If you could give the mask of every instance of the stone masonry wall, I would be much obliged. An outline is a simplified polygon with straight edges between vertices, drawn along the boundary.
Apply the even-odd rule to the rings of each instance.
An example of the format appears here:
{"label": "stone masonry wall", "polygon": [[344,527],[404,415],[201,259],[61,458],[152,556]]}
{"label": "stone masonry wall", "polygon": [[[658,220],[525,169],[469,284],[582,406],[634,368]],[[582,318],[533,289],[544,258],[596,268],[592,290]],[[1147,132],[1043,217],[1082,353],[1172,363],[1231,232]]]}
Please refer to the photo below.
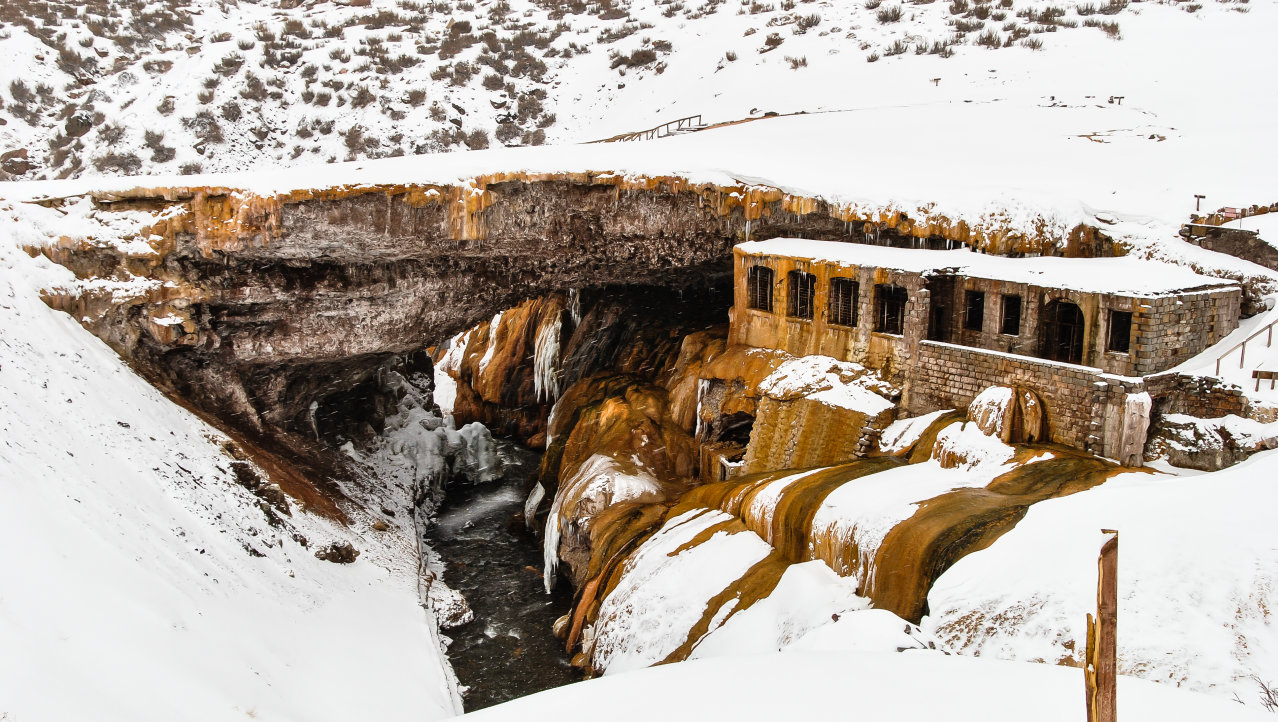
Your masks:
{"label": "stone masonry wall", "polygon": [[1099,426],[1095,406],[1109,404],[1111,381],[1119,379],[1097,369],[923,340],[918,346],[917,359],[905,398],[906,411],[913,415],[946,408],[964,409],[984,388],[996,385],[1019,386],[1033,390],[1044,401],[1050,439],[1055,442],[1103,453],[1103,431]]}
{"label": "stone masonry wall", "polygon": [[1149,374],[1174,366],[1200,353],[1237,328],[1240,316],[1242,297],[1236,289],[1214,291],[1206,291],[1140,300],[1133,322],[1131,351],[1135,357],[1135,374]]}

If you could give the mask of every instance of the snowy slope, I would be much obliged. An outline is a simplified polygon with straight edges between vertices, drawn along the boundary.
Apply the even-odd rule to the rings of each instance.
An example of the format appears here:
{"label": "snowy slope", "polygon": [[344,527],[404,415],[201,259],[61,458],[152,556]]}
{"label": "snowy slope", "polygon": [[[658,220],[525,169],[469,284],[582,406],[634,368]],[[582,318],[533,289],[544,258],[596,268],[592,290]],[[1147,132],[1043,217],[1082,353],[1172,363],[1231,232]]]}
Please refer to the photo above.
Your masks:
{"label": "snowy slope", "polygon": [[961,559],[938,579],[928,597],[931,614],[922,624],[961,654],[1052,663],[1082,655],[1071,642],[1082,637],[1085,615],[1095,609],[1096,559],[1105,528],[1119,529],[1119,672],[1253,702],[1259,690],[1251,675],[1272,682],[1278,665],[1278,628],[1270,610],[1278,578],[1278,549],[1273,536],[1272,511],[1278,502],[1278,452],[1268,451],[1220,472],[1182,477],[1141,473],[1124,474],[1088,491],[1033,505],[1025,518],[990,547]]}
{"label": "snowy slope", "polygon": [[[654,719],[764,721],[795,719],[888,719],[901,722],[1081,722],[1085,719],[1082,672],[1076,669],[972,659],[922,652],[864,654],[787,652],[778,654],[717,658],[666,665],[589,681],[541,693],[464,716],[463,720],[478,722],[556,719],[567,709],[607,710],[608,719],[620,722],[647,722]],[[1120,676],[1117,696],[1120,719],[1177,722],[1272,720],[1272,716],[1227,700]]]}
{"label": "snowy slope", "polygon": [[[191,1],[157,4],[32,0],[6,4],[0,50],[6,73],[0,87],[0,153],[26,148],[33,166],[16,177],[62,177],[81,174],[234,170],[386,156],[509,143],[578,142],[650,127],[689,114],[715,123],[776,112],[910,108],[914,120],[900,131],[943,122],[954,104],[1031,98],[1068,107],[1107,102],[1111,95],[1124,96],[1122,115],[1080,131],[1097,143],[1130,143],[1208,130],[1219,147],[1248,147],[1230,131],[1240,124],[1263,126],[1254,109],[1274,106],[1273,88],[1251,86],[1248,73],[1224,73],[1222,67],[1272,67],[1275,49],[1259,38],[1272,23],[1273,1],[1179,4],[1021,0],[942,3],[721,0],[555,3],[515,0],[444,3],[383,0],[347,4]],[[1020,128],[1034,125],[1014,108],[999,115],[1008,141],[983,147],[994,158],[1035,150],[1015,143]],[[1207,192],[1210,203],[1243,205],[1254,201]],[[1171,107],[1194,116],[1196,123],[1165,122]],[[908,138],[866,138],[905,149]],[[165,21],[139,22],[143,8]],[[1198,102],[1209,88],[1211,103]]]}
{"label": "snowy slope", "polygon": [[[267,513],[265,502],[238,484],[221,434],[173,404],[127,368],[114,353],[65,315],[49,310],[35,289],[69,281],[67,270],[25,255],[16,245],[40,239],[30,217],[46,210],[0,208],[0,548],[0,720],[223,720],[243,717],[275,720],[438,719],[461,709],[432,616],[420,606],[412,524],[377,534],[355,509],[350,529],[291,506],[291,517]],[[315,548],[344,539],[363,552],[351,566],[316,559]]]}

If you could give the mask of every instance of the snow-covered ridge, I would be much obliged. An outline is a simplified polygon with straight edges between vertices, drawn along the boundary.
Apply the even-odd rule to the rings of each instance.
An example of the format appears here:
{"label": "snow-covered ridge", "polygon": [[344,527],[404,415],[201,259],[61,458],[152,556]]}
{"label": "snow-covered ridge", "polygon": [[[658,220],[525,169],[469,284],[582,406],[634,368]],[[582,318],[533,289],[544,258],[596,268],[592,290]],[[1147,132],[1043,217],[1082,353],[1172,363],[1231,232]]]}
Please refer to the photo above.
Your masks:
{"label": "snow-covered ridge", "polygon": [[[611,136],[699,113],[711,121],[733,120],[770,111],[814,111],[897,103],[900,98],[883,79],[903,72],[953,88],[989,86],[989,62],[1012,68],[1037,55],[1065,60],[1076,42],[1119,47],[1136,57],[1146,15],[1160,9],[1147,3],[1020,0],[918,4],[894,2],[656,2],[546,3],[533,0],[485,0],[460,4],[383,0],[351,4],[188,1],[168,4],[117,3],[9,2],[0,13],[0,55],[18,83],[0,89],[6,103],[0,111],[0,152],[27,150],[5,166],[16,177],[264,168],[280,164],[380,157],[500,144],[581,141]],[[1211,3],[1166,7],[1191,26],[1248,21],[1260,4]],[[1090,129],[1103,141],[1125,125]],[[1130,88],[1105,88],[1094,95],[1122,94]]]}

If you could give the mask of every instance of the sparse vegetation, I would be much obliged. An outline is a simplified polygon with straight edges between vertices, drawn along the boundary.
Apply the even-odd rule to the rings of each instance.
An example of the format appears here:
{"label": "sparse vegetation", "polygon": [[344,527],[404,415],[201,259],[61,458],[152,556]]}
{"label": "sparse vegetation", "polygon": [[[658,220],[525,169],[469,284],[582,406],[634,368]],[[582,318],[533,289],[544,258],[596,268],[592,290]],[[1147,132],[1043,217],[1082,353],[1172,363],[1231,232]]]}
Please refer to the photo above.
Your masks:
{"label": "sparse vegetation", "polygon": [[894,5],[879,9],[876,14],[876,18],[880,24],[889,24],[897,22],[902,19],[903,13],[901,5]]}
{"label": "sparse vegetation", "polygon": [[[101,14],[92,0],[74,13],[51,11],[39,0],[19,0],[0,9],[0,41],[19,26],[52,50],[46,62],[75,78],[76,90],[37,85],[25,78],[6,81],[8,93],[0,97],[0,118],[24,120],[38,134],[44,167],[103,167],[112,172],[129,172],[128,141],[145,167],[233,140],[227,151],[206,157],[203,164],[219,170],[255,151],[282,159],[318,152],[325,159],[335,149],[326,135],[351,132],[349,119],[335,132],[332,122],[357,113],[362,120],[360,155],[371,156],[496,144],[536,144],[556,122],[555,106],[545,94],[556,75],[577,62],[606,63],[620,75],[687,72],[667,58],[675,48],[627,5],[614,0],[535,3],[517,11],[505,0],[443,4],[433,0],[401,0],[379,8],[367,0],[350,0],[340,15],[311,9],[261,16],[249,26],[228,26],[202,36],[189,14],[203,2],[143,5],[126,0],[133,13]],[[743,36],[759,35],[758,53],[793,47],[781,66],[796,71],[807,67],[815,38],[786,42],[799,35],[852,41],[870,62],[908,52],[950,57],[958,45],[1044,47],[1035,34],[1083,24],[1119,38],[1118,22],[1104,16],[1122,12],[1128,0],[1079,0],[1014,7],[1015,0],[941,0],[909,0],[910,14],[903,0],[855,0],[854,22],[837,8],[809,0],[742,0],[731,7],[751,21]],[[658,0],[660,14],[677,24],[709,17],[727,8],[725,0]],[[932,22],[861,38],[865,19],[884,26],[913,19],[922,12],[950,18],[948,33],[937,36]],[[118,149],[106,143],[119,112],[144,97],[141,87],[162,89],[128,112],[138,117]],[[389,119],[392,123],[427,124],[416,140],[368,139],[370,129]],[[310,111],[304,121],[284,129],[270,121],[297,103]],[[725,49],[716,69],[739,61],[739,49]],[[1201,12],[1206,0],[1183,0],[1176,5],[1188,12]],[[174,92],[174,71],[181,72],[190,91]],[[454,113],[445,99],[455,86],[468,89],[451,97],[460,105]],[[178,126],[156,123],[163,115],[175,117]],[[838,46],[820,50],[837,56]],[[145,132],[146,147],[136,145]]]}
{"label": "sparse vegetation", "polygon": [[1098,28],[1105,32],[1107,36],[1113,39],[1121,39],[1121,34],[1119,24],[1114,21],[1104,21],[1094,18],[1089,18],[1082,23],[1086,27]]}

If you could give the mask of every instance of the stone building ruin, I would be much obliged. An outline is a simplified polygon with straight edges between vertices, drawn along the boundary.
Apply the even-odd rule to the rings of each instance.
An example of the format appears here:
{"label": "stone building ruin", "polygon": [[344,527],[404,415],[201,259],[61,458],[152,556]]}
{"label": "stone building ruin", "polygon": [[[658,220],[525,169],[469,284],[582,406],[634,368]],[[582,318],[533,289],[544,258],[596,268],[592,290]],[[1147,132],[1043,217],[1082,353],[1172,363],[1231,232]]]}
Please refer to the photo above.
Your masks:
{"label": "stone building ruin", "polygon": [[1100,454],[1129,465],[1140,465],[1150,408],[1201,404],[1230,411],[1240,401],[1219,389],[1202,390],[1200,380],[1168,371],[1218,342],[1239,325],[1242,291],[1234,282],[1203,276],[1182,268],[1131,258],[1002,257],[961,250],[919,250],[812,240],[780,238],[739,244],[734,249],[734,296],[728,344],[775,350],[799,357],[819,355],[872,368],[900,389],[899,413],[919,415],[940,409],[964,409],[983,389],[1000,384],[1030,391],[1043,401],[1044,439]]}

